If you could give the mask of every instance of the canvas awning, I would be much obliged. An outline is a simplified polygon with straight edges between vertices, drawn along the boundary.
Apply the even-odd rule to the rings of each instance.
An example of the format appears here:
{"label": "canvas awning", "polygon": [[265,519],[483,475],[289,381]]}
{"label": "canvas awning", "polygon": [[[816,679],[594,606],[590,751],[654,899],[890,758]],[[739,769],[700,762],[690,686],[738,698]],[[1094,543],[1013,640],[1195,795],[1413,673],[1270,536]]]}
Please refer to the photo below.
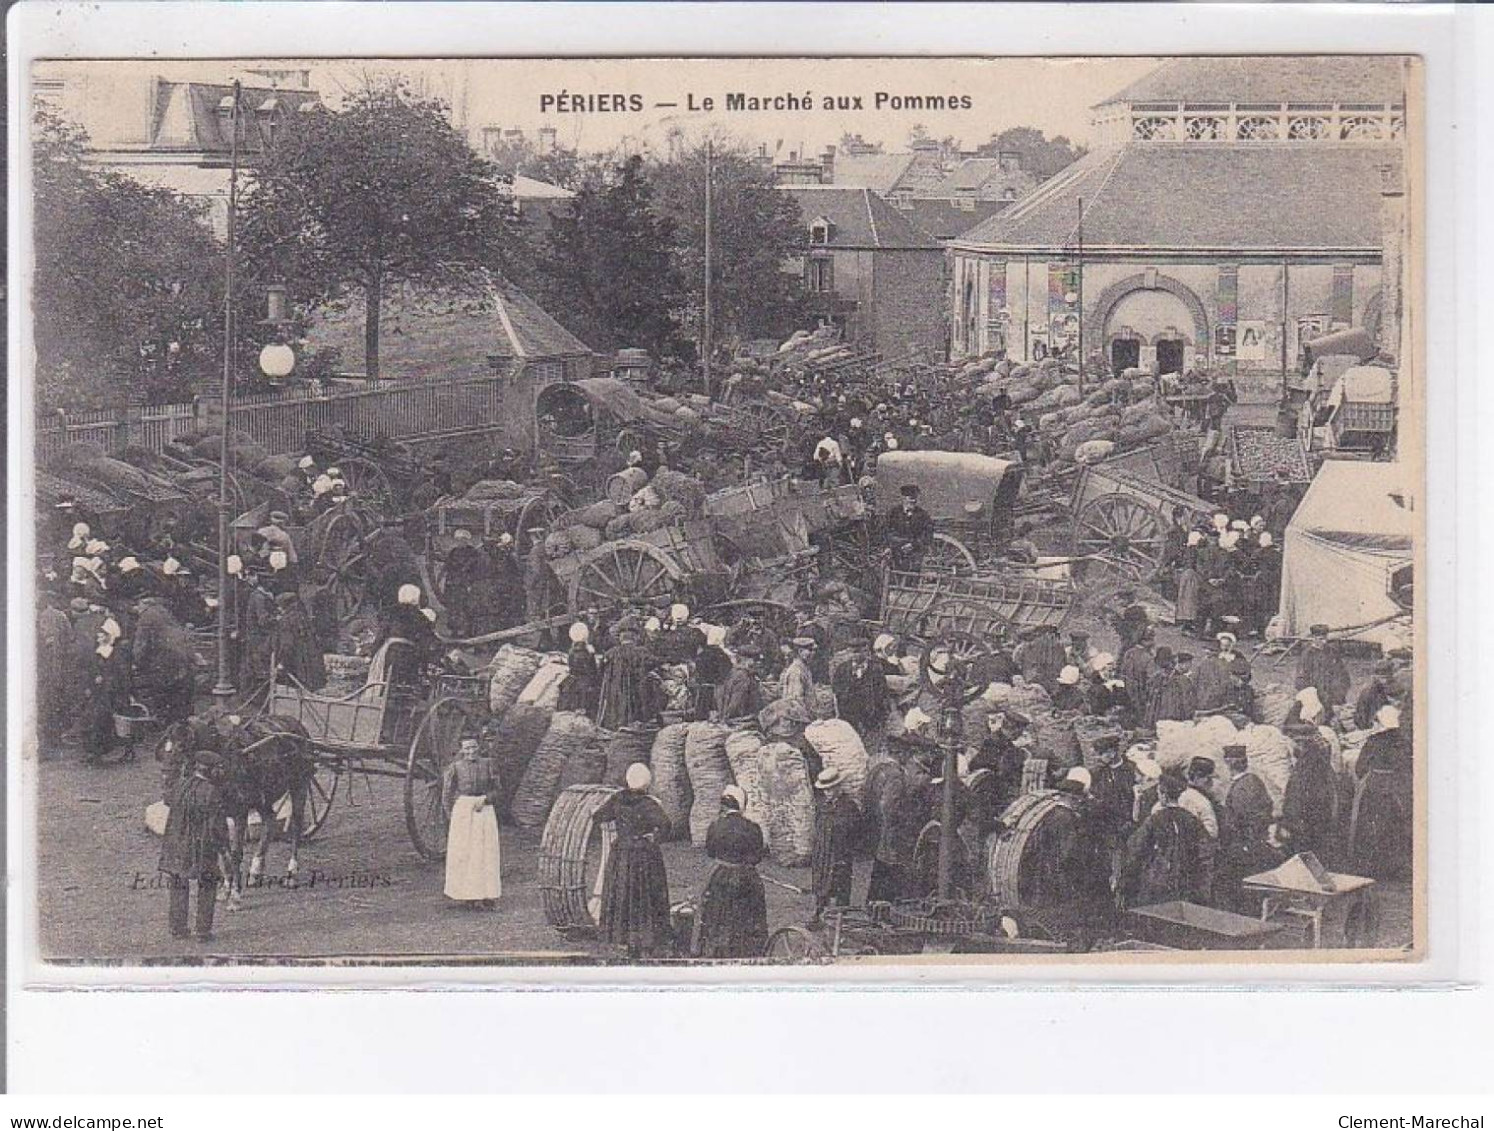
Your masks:
{"label": "canvas awning", "polygon": [[1419,522],[1405,467],[1395,463],[1328,461],[1322,466],[1287,527],[1283,542],[1283,564],[1279,611],[1285,633],[1293,637],[1307,636],[1311,625],[1321,623],[1338,632],[1376,626],[1354,634],[1360,638],[1383,641],[1395,638],[1394,627],[1379,623],[1403,613],[1391,596],[1391,575],[1413,561]]}

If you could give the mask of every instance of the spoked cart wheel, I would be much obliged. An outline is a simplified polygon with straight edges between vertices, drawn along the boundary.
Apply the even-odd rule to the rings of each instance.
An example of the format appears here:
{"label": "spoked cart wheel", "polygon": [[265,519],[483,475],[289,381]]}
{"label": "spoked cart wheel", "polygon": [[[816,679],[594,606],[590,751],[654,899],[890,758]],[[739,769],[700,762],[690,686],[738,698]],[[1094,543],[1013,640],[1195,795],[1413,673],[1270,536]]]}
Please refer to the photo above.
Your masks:
{"label": "spoked cart wheel", "polygon": [[[309,784],[306,804],[303,810],[301,836],[302,841],[308,841],[315,837],[328,818],[340,783],[340,774],[337,766],[317,760],[314,774]],[[289,836],[292,809],[288,793],[277,802],[274,809],[281,836]]]}
{"label": "spoked cart wheel", "polygon": [[933,536],[932,546],[923,559],[922,571],[967,576],[976,572],[977,566],[974,554],[956,537],[937,531]]}
{"label": "spoked cart wheel", "polygon": [[342,513],[331,518],[325,530],[317,565],[317,575],[326,578],[332,589],[339,623],[345,623],[360,611],[367,597],[366,559],[362,547],[363,524],[353,513]]}
{"label": "spoked cart wheel", "polygon": [[349,457],[337,465],[352,495],[385,518],[396,514],[397,494],[389,477],[377,464],[359,457]]}
{"label": "spoked cart wheel", "polygon": [[444,860],[449,822],[442,803],[442,783],[445,772],[457,755],[461,739],[475,733],[472,715],[473,701],[451,696],[436,699],[423,717],[412,739],[405,776],[404,803],[407,828],[413,845],[424,859],[435,861]]}
{"label": "spoked cart wheel", "polygon": [[818,936],[800,927],[790,926],[777,929],[769,938],[764,957],[781,962],[799,962],[820,959],[828,956],[828,952]]}
{"label": "spoked cart wheel", "polygon": [[585,555],[578,565],[569,589],[569,604],[573,612],[590,608],[603,608],[634,604],[656,603],[670,596],[674,585],[683,575],[683,571],[670,555],[649,543],[629,539],[603,544]]}
{"label": "spoked cart wheel", "polygon": [[945,682],[955,670],[963,670],[966,678],[967,702],[984,690],[984,685],[971,678],[980,661],[990,656],[991,650],[984,640],[977,636],[962,632],[944,632],[924,645],[919,662],[920,681],[925,689],[937,695],[941,692]]}
{"label": "spoked cart wheel", "polygon": [[1117,493],[1101,496],[1085,504],[1074,518],[1073,547],[1076,556],[1091,556],[1105,565],[1134,579],[1139,579],[1151,573],[1161,556],[1164,539],[1163,523],[1157,508],[1145,501],[1125,494]]}

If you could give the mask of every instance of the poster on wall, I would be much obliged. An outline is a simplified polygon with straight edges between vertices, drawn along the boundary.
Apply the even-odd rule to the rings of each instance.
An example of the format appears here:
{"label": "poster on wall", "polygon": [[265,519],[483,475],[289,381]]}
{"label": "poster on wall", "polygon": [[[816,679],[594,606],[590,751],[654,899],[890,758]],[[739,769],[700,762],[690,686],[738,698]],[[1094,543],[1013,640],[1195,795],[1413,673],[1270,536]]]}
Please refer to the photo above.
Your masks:
{"label": "poster on wall", "polygon": [[1214,350],[1216,357],[1223,359],[1229,359],[1236,356],[1236,326],[1225,324],[1216,327],[1214,337]]}
{"label": "poster on wall", "polygon": [[1262,321],[1245,321],[1238,324],[1236,354],[1238,360],[1246,362],[1257,362],[1264,361],[1266,357],[1266,324]]}
{"label": "poster on wall", "polygon": [[1069,301],[1069,296],[1076,294],[1078,283],[1077,270],[1065,264],[1049,264],[1048,309],[1048,344],[1050,352],[1056,353],[1077,342],[1078,330],[1077,304]]}

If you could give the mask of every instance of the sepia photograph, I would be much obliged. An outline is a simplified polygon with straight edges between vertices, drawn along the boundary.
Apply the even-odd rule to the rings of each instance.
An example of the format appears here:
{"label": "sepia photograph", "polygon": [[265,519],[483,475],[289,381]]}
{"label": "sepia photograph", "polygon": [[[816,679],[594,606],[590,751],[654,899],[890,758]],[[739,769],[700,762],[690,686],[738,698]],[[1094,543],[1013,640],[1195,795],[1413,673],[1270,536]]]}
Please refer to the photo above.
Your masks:
{"label": "sepia photograph", "polygon": [[30,285],[17,381],[35,445],[26,462],[36,650],[26,684],[23,763],[36,961],[45,968],[419,966],[741,968],[770,983],[791,969],[1098,963],[1113,969],[1213,961],[1219,977],[1272,962],[1416,962],[1426,957],[1424,487],[1422,63],[1412,55],[1278,55],[1006,58],[40,59],[26,76]]}

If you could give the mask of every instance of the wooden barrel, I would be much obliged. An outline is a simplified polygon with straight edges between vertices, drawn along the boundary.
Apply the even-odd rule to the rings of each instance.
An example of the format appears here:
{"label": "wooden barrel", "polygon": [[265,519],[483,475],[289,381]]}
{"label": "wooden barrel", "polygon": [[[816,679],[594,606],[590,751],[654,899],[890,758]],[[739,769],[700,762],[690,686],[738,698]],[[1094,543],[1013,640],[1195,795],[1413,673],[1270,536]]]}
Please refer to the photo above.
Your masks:
{"label": "wooden barrel", "polygon": [[987,865],[993,897],[1000,907],[1010,910],[1050,906],[1062,897],[1057,869],[1059,848],[1078,818],[1072,799],[1058,791],[1044,790],[1019,796],[1001,817],[1008,830],[989,843]]}
{"label": "wooden barrel", "polygon": [[560,931],[598,927],[602,887],[615,833],[611,823],[599,825],[593,820],[598,809],[619,790],[604,785],[577,785],[562,791],[552,808],[541,837],[538,861],[538,878],[544,914],[548,923]]}

